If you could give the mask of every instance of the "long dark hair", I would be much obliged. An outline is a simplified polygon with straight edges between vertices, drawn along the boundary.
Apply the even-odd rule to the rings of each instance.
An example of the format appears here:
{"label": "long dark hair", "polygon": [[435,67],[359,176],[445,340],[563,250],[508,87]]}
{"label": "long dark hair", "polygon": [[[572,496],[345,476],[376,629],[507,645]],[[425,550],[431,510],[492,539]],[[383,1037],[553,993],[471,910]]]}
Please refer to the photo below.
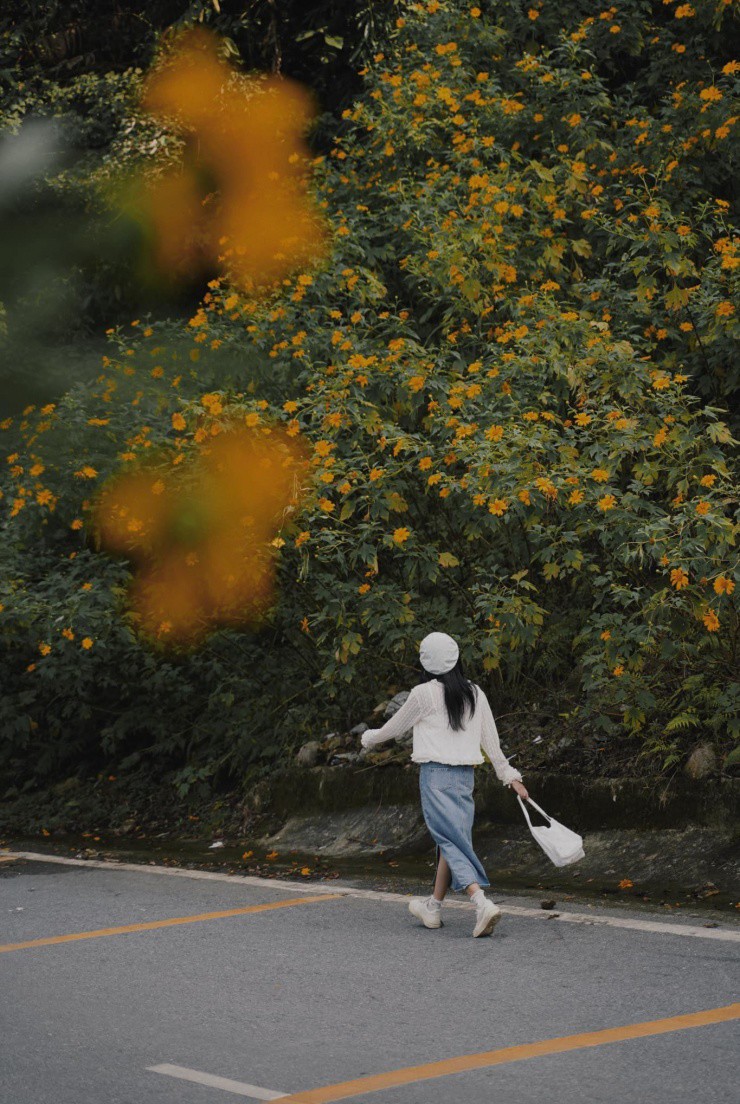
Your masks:
{"label": "long dark hair", "polygon": [[460,731],[467,708],[472,717],[475,710],[477,697],[477,687],[464,674],[460,658],[450,671],[443,674],[435,675],[427,671],[422,666],[422,675],[425,682],[435,679],[443,684],[445,703],[450,727],[455,731]]}

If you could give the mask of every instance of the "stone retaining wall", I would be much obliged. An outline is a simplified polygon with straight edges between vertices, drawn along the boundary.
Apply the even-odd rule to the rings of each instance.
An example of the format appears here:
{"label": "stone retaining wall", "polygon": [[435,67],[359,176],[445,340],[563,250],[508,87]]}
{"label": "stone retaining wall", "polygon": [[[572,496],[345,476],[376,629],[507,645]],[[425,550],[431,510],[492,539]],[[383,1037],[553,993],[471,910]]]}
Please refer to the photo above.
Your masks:
{"label": "stone retaining wall", "polygon": [[[532,796],[547,812],[577,829],[623,829],[678,828],[697,825],[728,829],[740,822],[740,779],[727,777],[700,781],[678,778],[670,782],[630,778],[593,780],[561,774],[541,774],[530,772],[524,780]],[[372,805],[418,805],[418,769],[413,765],[390,765],[383,767],[365,768],[320,766],[306,769],[292,765],[276,772],[268,781],[260,784],[254,796],[259,809],[284,817],[323,811],[335,812]],[[478,769],[475,788],[477,820],[514,824],[521,823],[521,812],[513,794],[499,782],[490,769]]]}

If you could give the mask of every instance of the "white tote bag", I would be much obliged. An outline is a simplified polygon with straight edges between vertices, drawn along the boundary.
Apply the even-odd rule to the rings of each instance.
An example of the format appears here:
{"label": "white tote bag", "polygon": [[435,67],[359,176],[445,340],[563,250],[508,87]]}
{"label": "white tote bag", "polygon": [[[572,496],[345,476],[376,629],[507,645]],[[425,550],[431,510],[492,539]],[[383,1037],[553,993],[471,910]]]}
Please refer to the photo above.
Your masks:
{"label": "white tote bag", "polygon": [[585,856],[582,837],[545,813],[532,799],[528,798],[529,803],[548,821],[547,825],[540,826],[532,824],[527,808],[521,797],[517,796],[533,837],[554,864],[559,867],[567,866],[579,860]]}

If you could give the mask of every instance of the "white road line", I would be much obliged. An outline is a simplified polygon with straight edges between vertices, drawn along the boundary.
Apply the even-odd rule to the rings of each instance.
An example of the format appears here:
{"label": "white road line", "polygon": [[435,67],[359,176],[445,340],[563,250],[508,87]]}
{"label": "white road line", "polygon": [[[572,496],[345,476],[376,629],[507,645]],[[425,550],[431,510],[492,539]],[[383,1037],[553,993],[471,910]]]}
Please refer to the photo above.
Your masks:
{"label": "white road line", "polygon": [[[113,870],[119,870],[205,880],[222,881],[274,890],[289,890],[296,893],[325,894],[329,886],[335,892],[355,898],[408,904],[410,895],[384,891],[366,890],[344,885],[335,881],[309,884],[285,879],[270,879],[247,875],[237,875],[152,865],[99,860],[78,859],[42,853],[7,851],[5,855],[28,860]],[[504,913],[538,920],[612,927],[654,933],[740,943],[740,929],[707,928],[696,925],[600,915],[596,912],[584,913],[561,910],[554,912],[502,903],[500,907]],[[445,904],[445,909],[470,909],[469,902],[449,900]]]}
{"label": "white road line", "polygon": [[282,1098],[289,1094],[270,1090],[249,1084],[176,1065],[165,1063],[154,1066],[146,1067],[148,1071],[166,1075],[180,1079],[223,1090],[238,1095],[261,1101],[268,1101]]}

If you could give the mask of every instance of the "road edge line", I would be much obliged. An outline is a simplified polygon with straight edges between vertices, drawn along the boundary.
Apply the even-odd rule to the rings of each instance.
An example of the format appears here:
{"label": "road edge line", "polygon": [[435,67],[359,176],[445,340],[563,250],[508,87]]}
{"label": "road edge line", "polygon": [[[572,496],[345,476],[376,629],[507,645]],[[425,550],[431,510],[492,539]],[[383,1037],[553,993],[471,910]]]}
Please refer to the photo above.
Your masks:
{"label": "road edge line", "polygon": [[[393,892],[360,889],[337,882],[308,884],[286,879],[272,879],[249,875],[230,874],[212,871],[190,870],[186,868],[105,860],[81,859],[33,852],[5,851],[0,854],[29,860],[112,870],[127,870],[133,872],[227,882],[277,890],[286,889],[299,893],[312,894],[325,894],[331,884],[339,895],[363,899],[407,903],[411,896]],[[565,911],[556,912],[504,904],[499,905],[505,914],[538,920],[582,924],[588,926],[602,926],[727,942],[740,942],[740,930],[710,929],[692,925]],[[447,901],[444,909],[470,909],[470,904],[462,901]]]}

